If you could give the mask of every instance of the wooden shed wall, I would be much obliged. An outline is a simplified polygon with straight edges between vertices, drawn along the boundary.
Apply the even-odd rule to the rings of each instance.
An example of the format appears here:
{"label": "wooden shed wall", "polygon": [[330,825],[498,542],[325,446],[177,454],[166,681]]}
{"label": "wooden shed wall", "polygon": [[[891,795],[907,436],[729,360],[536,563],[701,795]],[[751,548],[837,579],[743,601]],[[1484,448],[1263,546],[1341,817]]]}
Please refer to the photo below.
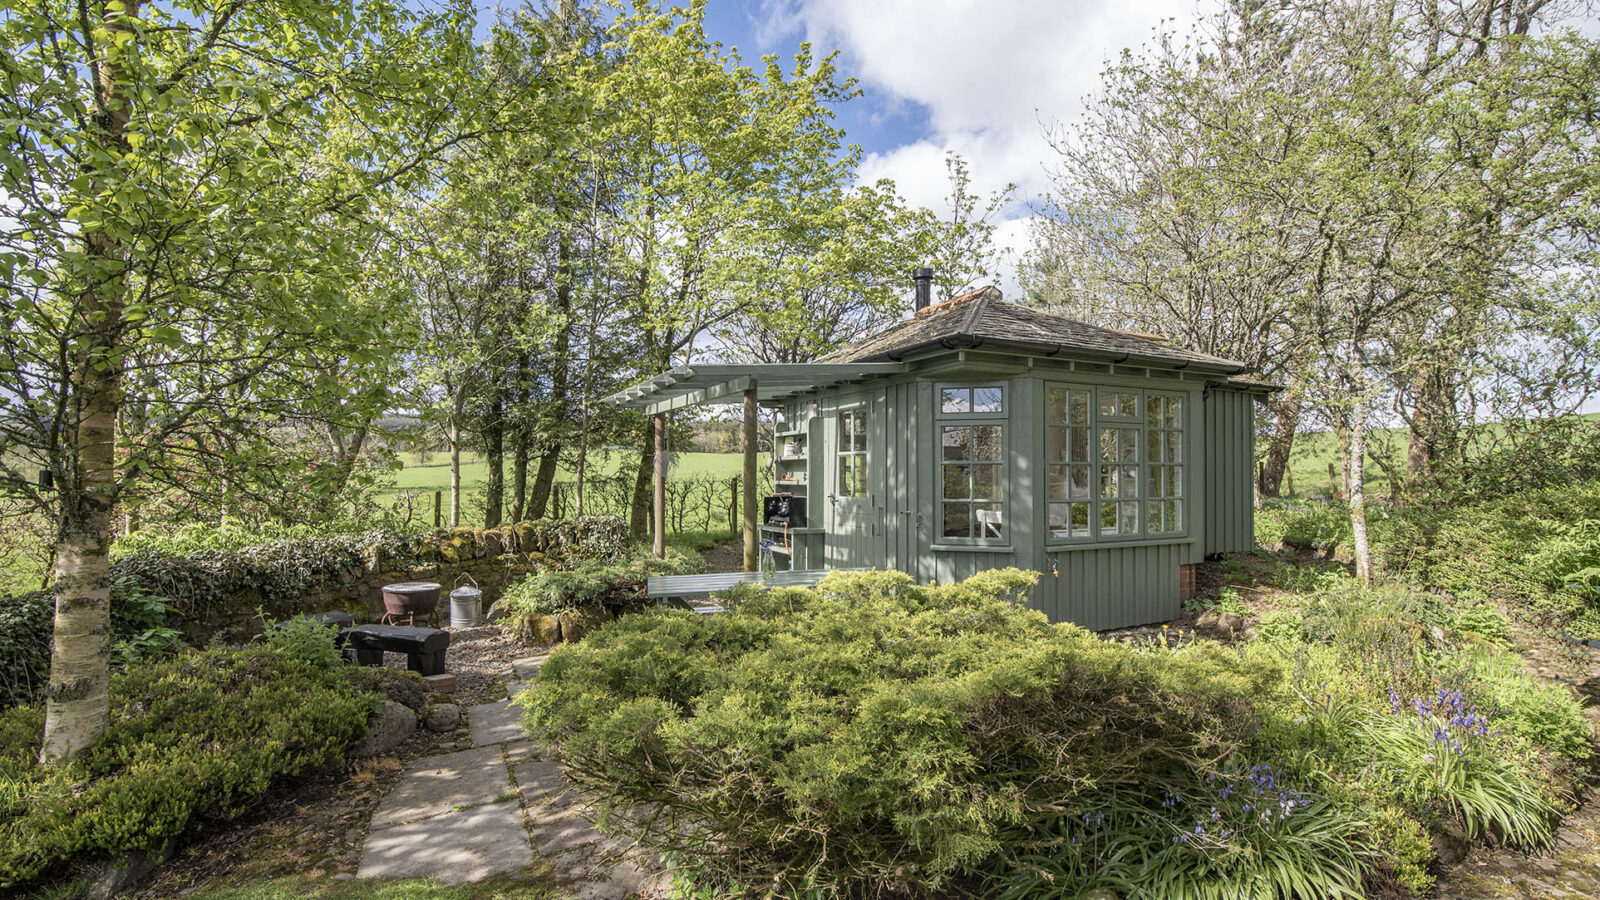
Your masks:
{"label": "wooden shed wall", "polygon": [[1180,614],[1179,571],[1188,545],[1173,543],[1049,552],[1048,557],[1055,565],[1054,571],[1047,561],[1032,606],[1046,613],[1052,621],[1070,621],[1094,631],[1173,620]]}
{"label": "wooden shed wall", "polygon": [[1254,450],[1253,399],[1250,395],[1230,390],[1211,390],[1205,401],[1204,512],[1204,549],[1206,554],[1250,551],[1254,546]]}

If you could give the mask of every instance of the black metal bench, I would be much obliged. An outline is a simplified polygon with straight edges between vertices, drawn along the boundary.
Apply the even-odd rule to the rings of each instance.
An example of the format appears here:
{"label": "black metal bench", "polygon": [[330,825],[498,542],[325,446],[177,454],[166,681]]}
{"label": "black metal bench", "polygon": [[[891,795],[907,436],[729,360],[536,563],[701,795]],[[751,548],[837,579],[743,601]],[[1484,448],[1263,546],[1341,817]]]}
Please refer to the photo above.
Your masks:
{"label": "black metal bench", "polygon": [[344,631],[347,644],[345,653],[352,654],[358,664],[366,666],[382,666],[384,652],[400,652],[407,654],[408,668],[425,677],[444,674],[446,650],[450,642],[450,633],[441,629],[386,625],[363,625]]}

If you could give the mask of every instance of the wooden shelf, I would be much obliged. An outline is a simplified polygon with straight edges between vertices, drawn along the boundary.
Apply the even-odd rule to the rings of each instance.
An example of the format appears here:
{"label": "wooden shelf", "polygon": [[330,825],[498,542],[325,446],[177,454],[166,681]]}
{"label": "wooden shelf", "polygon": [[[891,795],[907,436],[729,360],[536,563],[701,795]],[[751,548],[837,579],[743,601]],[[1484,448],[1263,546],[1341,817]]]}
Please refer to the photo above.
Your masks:
{"label": "wooden shelf", "polygon": [[806,461],[808,457],[805,455],[783,456],[782,455],[774,457],[778,462],[802,462]]}
{"label": "wooden shelf", "polygon": [[801,534],[818,534],[823,532],[823,528],[814,526],[806,527],[792,527],[784,528],[786,526],[765,524],[758,525],[759,530],[768,531],[776,533]]}
{"label": "wooden shelf", "polygon": [[794,437],[807,436],[808,432],[805,428],[794,430],[778,431],[774,433],[774,436],[779,438],[788,437]]}

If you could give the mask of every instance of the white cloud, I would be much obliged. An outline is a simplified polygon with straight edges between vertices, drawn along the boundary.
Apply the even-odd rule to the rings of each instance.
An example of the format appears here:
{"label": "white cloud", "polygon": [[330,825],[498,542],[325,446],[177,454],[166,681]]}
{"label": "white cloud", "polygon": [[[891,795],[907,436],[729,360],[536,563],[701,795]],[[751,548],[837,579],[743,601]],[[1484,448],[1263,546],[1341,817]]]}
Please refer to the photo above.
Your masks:
{"label": "white cloud", "polygon": [[[946,214],[947,179],[944,162],[946,152],[960,153],[970,162],[973,187],[983,198],[1013,182],[1018,190],[1000,231],[1012,249],[1025,250],[1031,204],[1048,188],[1046,169],[1051,153],[1040,124],[1072,120],[1082,113],[1085,98],[1097,90],[1102,69],[1123,50],[1147,43],[1163,23],[1169,29],[1186,29],[1197,17],[1196,0],[925,0],[767,0],[763,30],[767,35],[802,34],[820,47],[843,50],[843,70],[860,78],[872,104],[916,103],[927,111],[931,134],[865,158],[860,174],[867,180],[890,176],[909,201]],[[1011,296],[1016,285],[1010,272],[1002,288]]]}

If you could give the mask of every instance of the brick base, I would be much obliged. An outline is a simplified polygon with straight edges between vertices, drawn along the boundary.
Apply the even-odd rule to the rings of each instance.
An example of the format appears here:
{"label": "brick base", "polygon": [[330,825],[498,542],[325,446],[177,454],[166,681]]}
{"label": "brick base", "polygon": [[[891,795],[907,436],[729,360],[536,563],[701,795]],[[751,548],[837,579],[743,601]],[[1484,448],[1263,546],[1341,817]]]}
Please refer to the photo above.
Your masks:
{"label": "brick base", "polygon": [[1181,564],[1179,575],[1179,585],[1180,603],[1189,601],[1194,598],[1196,591],[1196,564]]}

